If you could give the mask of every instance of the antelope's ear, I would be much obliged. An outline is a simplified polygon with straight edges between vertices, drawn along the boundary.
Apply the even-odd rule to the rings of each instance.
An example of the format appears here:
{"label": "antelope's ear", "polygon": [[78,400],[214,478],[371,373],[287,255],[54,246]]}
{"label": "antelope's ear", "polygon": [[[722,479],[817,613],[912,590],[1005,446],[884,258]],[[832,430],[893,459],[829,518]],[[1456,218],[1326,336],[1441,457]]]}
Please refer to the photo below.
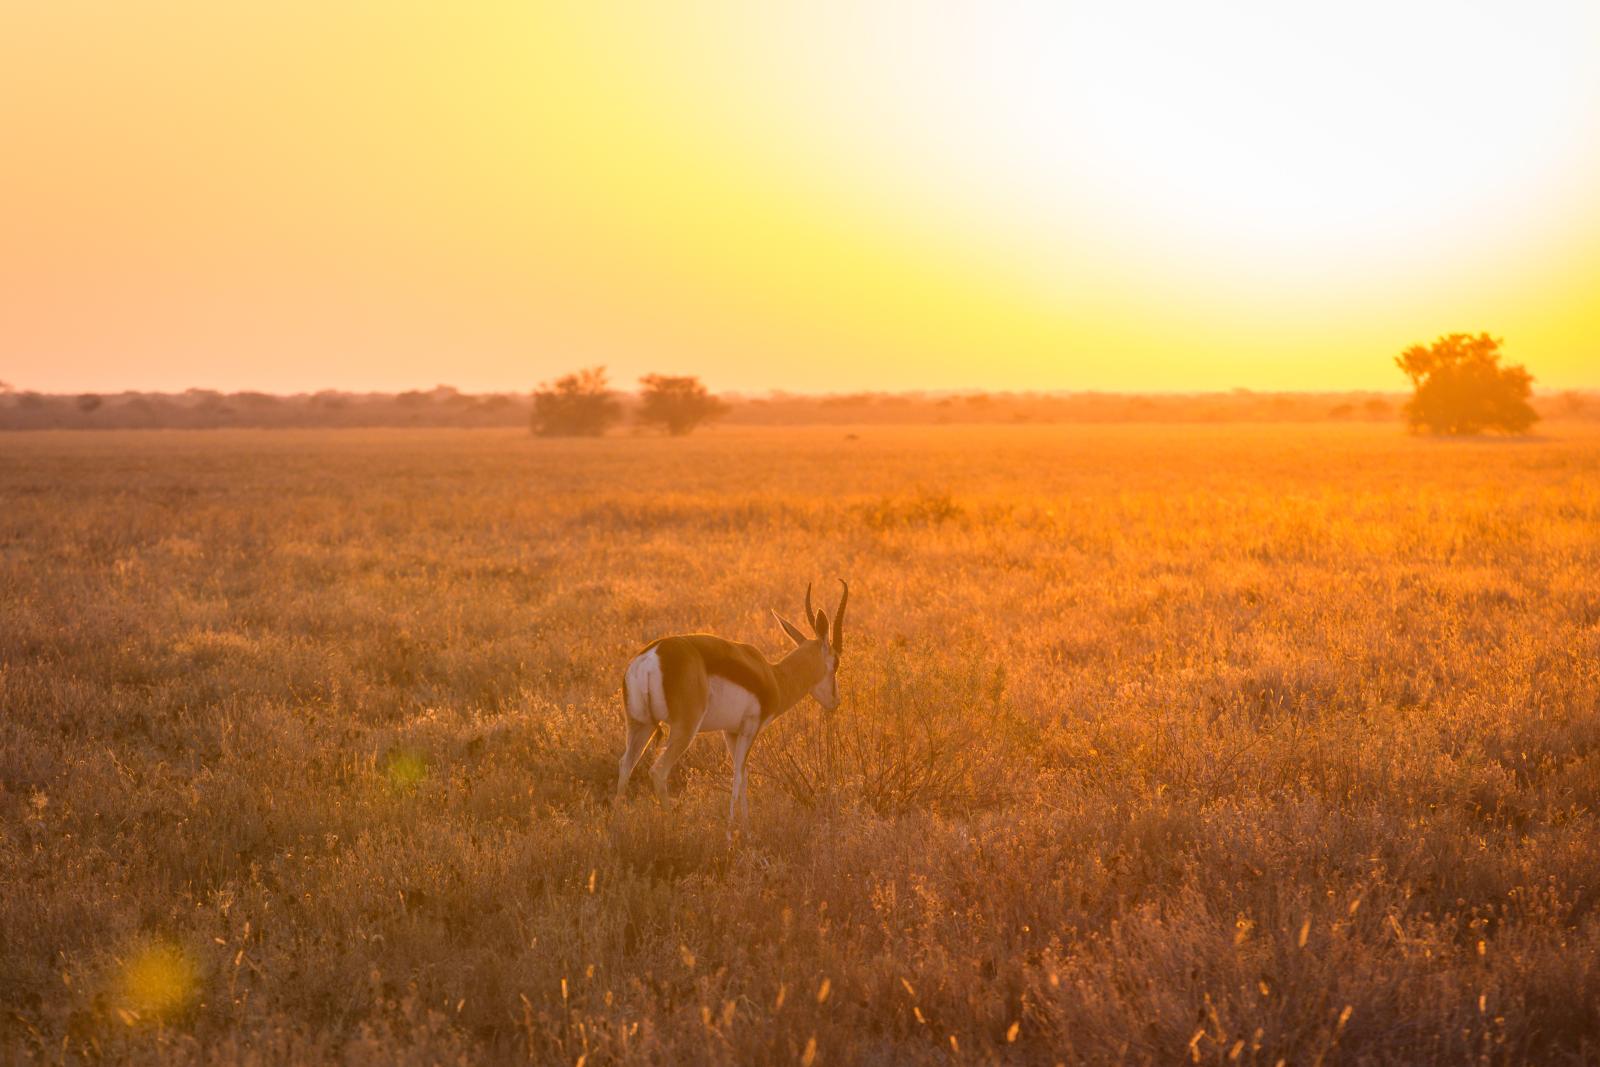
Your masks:
{"label": "antelope's ear", "polygon": [[826,643],[828,632],[828,620],[825,612],[819,609],[812,623],[817,639]]}
{"label": "antelope's ear", "polygon": [[798,628],[778,614],[775,609],[771,609],[774,618],[793,642],[798,646],[805,643],[806,639],[803,634]]}

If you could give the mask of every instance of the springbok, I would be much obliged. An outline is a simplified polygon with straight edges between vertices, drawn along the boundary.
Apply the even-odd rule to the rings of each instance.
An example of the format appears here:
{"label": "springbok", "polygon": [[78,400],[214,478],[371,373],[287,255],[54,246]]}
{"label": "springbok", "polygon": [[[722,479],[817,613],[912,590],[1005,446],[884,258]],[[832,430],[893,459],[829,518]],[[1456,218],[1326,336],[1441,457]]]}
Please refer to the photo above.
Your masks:
{"label": "springbok", "polygon": [[839,706],[837,674],[849,585],[841,580],[843,591],[830,631],[826,612],[811,608],[811,586],[807,586],[805,608],[814,636],[809,638],[774,610],[772,615],[797,647],[776,663],[770,663],[755,647],[707,634],[672,635],[654,641],[630,661],[624,676],[623,695],[627,733],[615,799],[622,801],[630,778],[645,749],[663,724],[670,729],[665,748],[650,768],[655,794],[664,807],[668,802],[667,777],[699,731],[722,731],[733,765],[729,823],[749,820],[746,761],[755,738],[768,723],[809,693],[829,713]]}

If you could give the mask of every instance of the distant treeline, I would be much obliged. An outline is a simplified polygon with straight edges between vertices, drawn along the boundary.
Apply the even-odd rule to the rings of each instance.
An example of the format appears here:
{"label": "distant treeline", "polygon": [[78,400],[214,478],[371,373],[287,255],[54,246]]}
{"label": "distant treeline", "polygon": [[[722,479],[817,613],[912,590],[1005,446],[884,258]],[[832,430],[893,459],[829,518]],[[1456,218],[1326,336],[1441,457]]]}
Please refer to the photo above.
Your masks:
{"label": "distant treeline", "polygon": [[[721,395],[731,408],[722,423],[734,425],[1140,422],[1243,422],[1398,421],[1405,394],[1361,392],[1324,393],[1238,391],[1186,394],[1060,393],[897,393]],[[320,392],[285,395],[193,389],[180,393],[132,392],[64,395],[18,390],[0,391],[0,429],[295,427],[528,427],[532,408],[531,393],[465,393],[444,384],[433,389],[391,393]],[[1568,392],[1534,396],[1534,406],[1545,420],[1600,419],[1600,392]],[[639,398],[626,392],[618,397],[631,412]]]}

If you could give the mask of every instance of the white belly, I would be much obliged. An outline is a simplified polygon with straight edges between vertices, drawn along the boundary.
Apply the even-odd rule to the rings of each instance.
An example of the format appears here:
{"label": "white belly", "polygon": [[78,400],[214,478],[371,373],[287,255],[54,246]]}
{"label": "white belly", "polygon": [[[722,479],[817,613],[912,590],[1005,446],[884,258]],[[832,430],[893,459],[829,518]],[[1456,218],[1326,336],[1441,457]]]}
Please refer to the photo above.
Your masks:
{"label": "white belly", "polygon": [[760,702],[755,694],[727,679],[717,676],[710,676],[706,712],[700,726],[701,731],[737,732],[743,729],[755,729],[760,720]]}

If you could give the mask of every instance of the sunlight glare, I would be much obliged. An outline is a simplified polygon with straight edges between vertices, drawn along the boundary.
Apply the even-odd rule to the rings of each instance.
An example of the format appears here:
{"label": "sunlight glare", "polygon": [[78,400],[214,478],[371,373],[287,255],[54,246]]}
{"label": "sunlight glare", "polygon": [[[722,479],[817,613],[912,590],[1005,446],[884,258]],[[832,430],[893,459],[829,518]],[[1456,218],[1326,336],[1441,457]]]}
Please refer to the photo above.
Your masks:
{"label": "sunlight glare", "polygon": [[887,159],[915,146],[919,176],[940,182],[952,204],[963,201],[985,220],[1002,207],[1017,227],[1037,231],[1041,219],[1052,221],[1049,237],[1135,226],[1155,254],[1170,254],[1175,238],[1217,259],[1325,260],[1326,256],[1402,255],[1415,242],[1433,242],[1457,228],[1507,238],[1534,225],[1551,228],[1547,202],[1598,170],[1597,138],[1583,118],[1600,100],[1600,65],[1592,62],[1600,9],[1576,3],[1516,5],[1358,3],[1318,9],[1267,3],[1192,5],[1148,2],[1122,5],[1015,3],[961,9],[960,18],[917,19],[905,8],[858,14],[838,36],[840,76],[810,81],[856,98],[856,135],[880,174],[896,169]]}

